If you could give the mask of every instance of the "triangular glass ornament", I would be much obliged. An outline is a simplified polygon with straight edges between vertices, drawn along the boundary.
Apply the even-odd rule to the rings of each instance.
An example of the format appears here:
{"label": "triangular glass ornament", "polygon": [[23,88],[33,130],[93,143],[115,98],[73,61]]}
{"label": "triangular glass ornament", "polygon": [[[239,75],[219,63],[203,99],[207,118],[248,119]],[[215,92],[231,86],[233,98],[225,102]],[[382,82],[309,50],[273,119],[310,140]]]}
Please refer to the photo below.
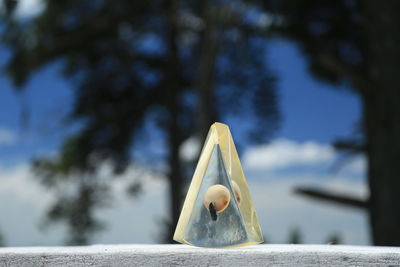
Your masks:
{"label": "triangular glass ornament", "polygon": [[220,123],[214,123],[211,127],[202,151],[185,200],[173,239],[178,242],[201,247],[234,247],[262,243],[263,237],[240,162],[230,131],[227,125]]}

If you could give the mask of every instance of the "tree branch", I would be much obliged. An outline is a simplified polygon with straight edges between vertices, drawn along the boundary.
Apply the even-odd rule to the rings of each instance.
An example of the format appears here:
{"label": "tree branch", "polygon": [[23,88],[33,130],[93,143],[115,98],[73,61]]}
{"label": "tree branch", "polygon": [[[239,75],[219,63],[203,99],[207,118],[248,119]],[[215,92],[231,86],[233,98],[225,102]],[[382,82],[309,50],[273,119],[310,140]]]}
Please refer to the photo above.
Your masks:
{"label": "tree branch", "polygon": [[361,92],[368,89],[370,86],[367,81],[365,76],[359,74],[354,71],[347,66],[335,57],[331,55],[327,54],[320,54],[318,57],[319,63],[332,72],[337,74],[339,76],[343,77],[347,79],[354,84],[355,88]]}
{"label": "tree branch", "polygon": [[344,194],[329,192],[328,191],[315,188],[305,188],[299,187],[294,190],[295,193],[316,199],[335,203],[336,204],[347,206],[355,208],[367,209],[368,205],[367,200]]}

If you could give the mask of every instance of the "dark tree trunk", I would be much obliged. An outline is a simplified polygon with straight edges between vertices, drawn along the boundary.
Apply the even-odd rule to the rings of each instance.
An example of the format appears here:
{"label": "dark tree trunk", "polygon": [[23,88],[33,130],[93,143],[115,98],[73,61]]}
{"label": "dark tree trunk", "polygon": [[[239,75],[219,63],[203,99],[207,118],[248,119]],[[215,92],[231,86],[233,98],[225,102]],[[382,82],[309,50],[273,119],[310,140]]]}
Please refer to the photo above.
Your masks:
{"label": "dark tree trunk", "polygon": [[204,141],[211,125],[216,119],[216,114],[213,100],[215,63],[216,58],[218,51],[217,28],[215,14],[213,14],[209,0],[204,0],[201,4],[201,10],[203,19],[205,26],[201,36],[201,41],[199,65],[196,90],[197,88],[198,102],[197,114],[198,120],[198,133],[200,138],[200,142]]}
{"label": "dark tree trunk", "polygon": [[367,143],[367,152],[369,160],[368,180],[370,191],[370,220],[373,236],[373,244],[378,245],[400,245],[400,48],[400,1],[394,0],[380,1],[370,0],[365,2],[367,50],[367,70],[370,81],[370,88],[362,92],[364,107],[365,130]]}
{"label": "dark tree trunk", "polygon": [[168,160],[169,172],[167,176],[169,182],[170,218],[167,227],[167,233],[165,242],[172,243],[173,234],[179,217],[181,208],[183,183],[181,163],[179,156],[179,149],[183,141],[183,137],[178,118],[179,118],[180,106],[179,96],[182,88],[181,87],[180,61],[177,41],[178,37],[178,27],[177,23],[178,19],[177,13],[179,5],[178,0],[170,0],[167,1],[169,29],[168,35],[169,57],[165,72],[167,74],[166,78],[167,84],[169,123],[167,127],[168,133],[169,158]]}
{"label": "dark tree trunk", "polygon": [[182,171],[181,164],[179,157],[179,148],[182,143],[182,141],[179,135],[179,128],[176,117],[172,119],[169,131],[169,149],[170,147],[169,166],[170,170],[168,174],[169,186],[170,212],[171,219],[168,226],[167,243],[172,243],[172,240],[176,225],[179,218],[182,202],[182,194],[184,183],[182,175]]}

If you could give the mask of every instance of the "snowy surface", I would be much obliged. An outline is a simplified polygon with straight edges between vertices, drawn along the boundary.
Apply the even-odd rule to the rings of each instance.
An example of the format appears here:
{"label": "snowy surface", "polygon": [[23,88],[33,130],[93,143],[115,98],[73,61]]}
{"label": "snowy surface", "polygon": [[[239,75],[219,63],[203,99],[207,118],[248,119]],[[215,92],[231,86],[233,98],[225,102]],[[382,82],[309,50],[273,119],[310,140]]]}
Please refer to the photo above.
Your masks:
{"label": "snowy surface", "polygon": [[339,266],[384,266],[400,264],[400,247],[339,246],[333,245],[261,245],[232,249],[210,249],[200,248],[183,245],[96,245],[81,247],[18,247],[0,248],[0,266],[283,266]]}

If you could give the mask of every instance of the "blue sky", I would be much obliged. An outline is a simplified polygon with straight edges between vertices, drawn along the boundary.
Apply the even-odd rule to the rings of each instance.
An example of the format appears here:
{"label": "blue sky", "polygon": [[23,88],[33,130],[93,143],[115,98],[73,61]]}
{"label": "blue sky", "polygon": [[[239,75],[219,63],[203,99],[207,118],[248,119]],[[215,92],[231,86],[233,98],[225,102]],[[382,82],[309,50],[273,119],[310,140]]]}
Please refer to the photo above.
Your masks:
{"label": "blue sky", "polygon": [[[294,44],[281,41],[273,41],[270,45],[268,58],[272,71],[276,73],[279,80],[278,84],[282,117],[281,127],[275,136],[301,142],[312,140],[323,143],[331,143],[337,138],[351,136],[355,123],[359,120],[361,107],[359,100],[355,94],[345,90],[336,88],[313,78],[307,69],[307,63]],[[73,84],[59,75],[58,63],[53,63],[34,75],[22,91],[18,92],[14,89],[10,81],[5,76],[0,76],[0,127],[5,127],[18,134],[18,145],[10,147],[3,147],[0,151],[0,159],[8,161],[15,161],[19,159],[26,159],[38,153],[56,150],[69,128],[65,127],[62,120],[72,103],[73,91]],[[22,109],[28,109],[30,113],[26,133],[21,134],[21,113]],[[8,58],[4,48],[0,52],[1,58]],[[235,125],[230,125],[234,132]]]}
{"label": "blue sky", "polygon": [[339,137],[345,137],[350,135],[354,128],[354,124],[360,119],[361,104],[358,98],[354,93],[347,91],[343,88],[338,88],[317,80],[309,73],[307,63],[295,45],[287,42],[279,41],[275,41],[270,46],[270,64],[273,69],[276,69],[279,79],[279,86],[281,98],[281,107],[284,119],[278,135],[282,137],[298,141],[313,140],[324,143],[329,143]]}

